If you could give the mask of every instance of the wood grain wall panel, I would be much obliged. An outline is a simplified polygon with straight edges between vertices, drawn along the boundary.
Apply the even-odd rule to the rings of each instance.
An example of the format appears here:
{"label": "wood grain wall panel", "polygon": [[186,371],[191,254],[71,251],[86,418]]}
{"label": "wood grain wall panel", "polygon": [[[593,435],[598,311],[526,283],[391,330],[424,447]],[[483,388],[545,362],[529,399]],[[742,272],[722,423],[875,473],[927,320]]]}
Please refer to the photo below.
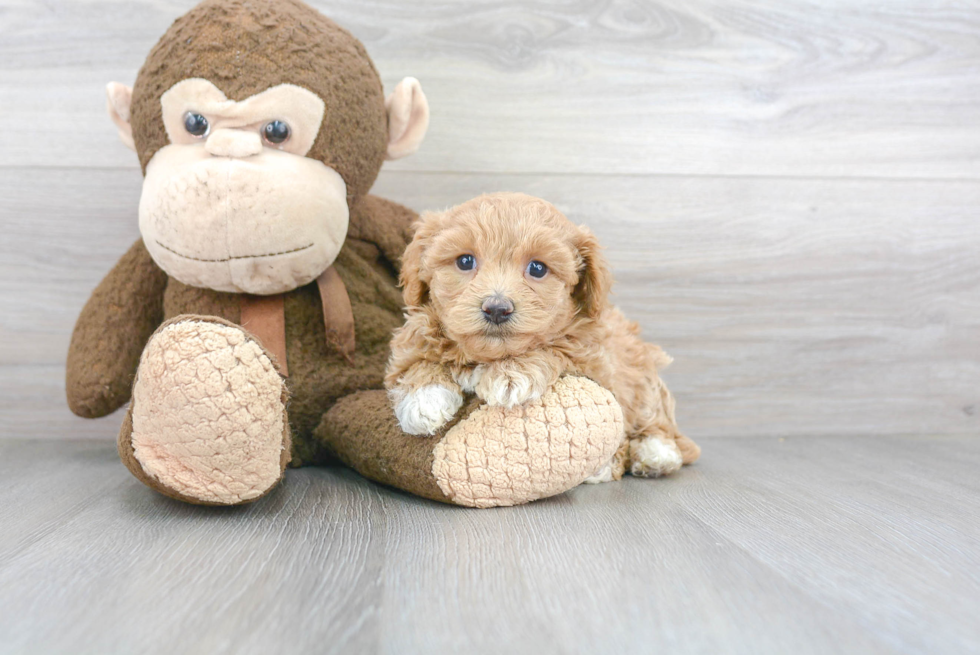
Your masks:
{"label": "wood grain wall panel", "polygon": [[[394,172],[383,174],[374,191],[418,209],[442,208],[487,191],[520,190],[552,200],[575,221],[590,225],[598,233],[617,278],[616,301],[642,326],[646,337],[663,345],[677,360],[664,375],[678,396],[681,425],[693,436],[714,435],[893,433],[976,433],[980,418],[980,228],[974,208],[980,204],[980,186],[970,181],[813,180],[775,178],[442,174]],[[6,310],[0,316],[0,359],[3,388],[17,389],[17,401],[6,414],[11,426],[29,426],[32,415],[57,416],[38,436],[72,432],[50,408],[63,405],[60,373],[73,323],[90,290],[134,239],[140,178],[135,170],[68,169],[11,170],[0,183],[0,215],[13,216],[0,249],[0,277]],[[33,366],[43,368],[25,392],[18,377]]]}

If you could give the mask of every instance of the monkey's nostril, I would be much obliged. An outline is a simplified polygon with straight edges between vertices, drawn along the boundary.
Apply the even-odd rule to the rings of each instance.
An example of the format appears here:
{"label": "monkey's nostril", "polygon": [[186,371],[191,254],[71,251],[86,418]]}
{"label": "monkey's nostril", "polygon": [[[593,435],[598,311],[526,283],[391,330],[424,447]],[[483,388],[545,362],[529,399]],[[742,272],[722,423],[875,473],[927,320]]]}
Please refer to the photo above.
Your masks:
{"label": "monkey's nostril", "polygon": [[502,324],[510,319],[514,311],[514,306],[512,301],[506,298],[496,296],[492,296],[484,301],[482,307],[483,315],[485,320],[496,325]]}

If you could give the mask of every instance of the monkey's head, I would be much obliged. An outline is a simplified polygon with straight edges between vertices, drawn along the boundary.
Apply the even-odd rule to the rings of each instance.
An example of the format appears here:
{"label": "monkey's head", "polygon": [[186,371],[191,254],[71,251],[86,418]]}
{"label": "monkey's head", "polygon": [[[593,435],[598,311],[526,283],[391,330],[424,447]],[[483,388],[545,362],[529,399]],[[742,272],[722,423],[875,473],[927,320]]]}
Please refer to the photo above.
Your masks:
{"label": "monkey's head", "polygon": [[140,231],[151,256],[164,271],[185,284],[222,291],[267,294],[282,293],[312,281],[332,264],[346,238],[350,208],[371,188],[383,161],[409,155],[419,147],[428,125],[428,106],[417,81],[406,77],[385,100],[379,76],[361,43],[342,28],[298,0],[206,0],[175,22],[148,56],[132,89],[116,82],[108,85],[108,110],[124,142],[138,154],[145,177],[139,212]]}

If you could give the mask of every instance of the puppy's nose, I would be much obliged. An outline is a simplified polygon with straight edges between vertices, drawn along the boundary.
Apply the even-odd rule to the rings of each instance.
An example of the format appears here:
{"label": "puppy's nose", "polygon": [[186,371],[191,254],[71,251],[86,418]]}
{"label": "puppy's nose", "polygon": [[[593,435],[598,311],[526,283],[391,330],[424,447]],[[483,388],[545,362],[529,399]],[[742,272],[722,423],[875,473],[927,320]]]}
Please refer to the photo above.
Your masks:
{"label": "puppy's nose", "polygon": [[492,296],[486,298],[482,306],[483,315],[485,320],[496,325],[501,324],[509,320],[514,310],[513,302],[509,299],[499,296]]}

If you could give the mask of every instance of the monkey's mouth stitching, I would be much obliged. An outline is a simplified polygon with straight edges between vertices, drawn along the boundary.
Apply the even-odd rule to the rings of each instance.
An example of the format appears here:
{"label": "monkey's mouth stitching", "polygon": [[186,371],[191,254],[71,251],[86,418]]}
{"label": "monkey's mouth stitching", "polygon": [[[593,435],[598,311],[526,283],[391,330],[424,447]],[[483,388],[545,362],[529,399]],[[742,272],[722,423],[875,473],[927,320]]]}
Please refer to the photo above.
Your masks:
{"label": "monkey's mouth stitching", "polygon": [[207,259],[194,257],[182,254],[169,247],[157,240],[155,240],[158,246],[180,257],[185,259],[207,263],[221,263],[235,260],[248,259],[271,257],[299,252],[311,248],[316,244],[312,243],[305,246],[279,252],[254,255],[239,256],[217,259]]}

